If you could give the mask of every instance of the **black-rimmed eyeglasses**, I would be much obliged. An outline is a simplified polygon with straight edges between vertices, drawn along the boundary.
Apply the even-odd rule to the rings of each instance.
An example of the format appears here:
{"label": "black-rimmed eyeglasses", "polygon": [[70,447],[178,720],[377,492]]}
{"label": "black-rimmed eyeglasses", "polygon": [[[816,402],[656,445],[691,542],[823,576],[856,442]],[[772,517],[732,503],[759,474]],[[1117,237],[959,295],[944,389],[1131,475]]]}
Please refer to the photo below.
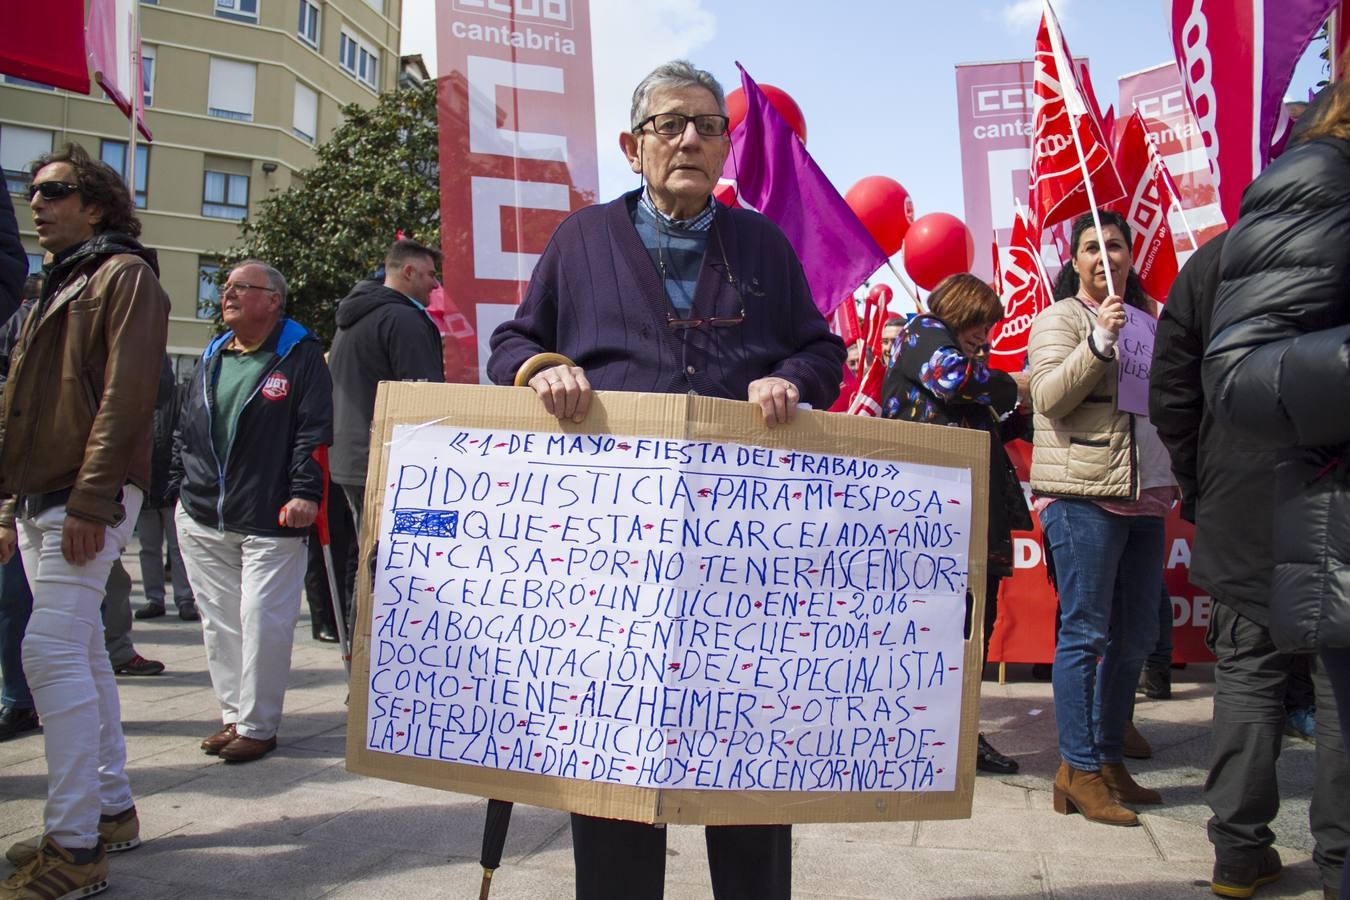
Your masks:
{"label": "black-rimmed eyeglasses", "polygon": [[28,189],[28,199],[30,203],[36,195],[40,194],[45,201],[56,201],[79,192],[80,188],[78,184],[57,181],[33,182]]}
{"label": "black-rimmed eyeglasses", "polygon": [[728,133],[729,117],[719,114],[702,114],[691,116],[675,113],[663,113],[650,116],[643,120],[633,129],[635,133],[640,132],[650,123],[654,133],[664,137],[676,137],[682,135],[692,120],[698,134],[703,137],[718,137]]}

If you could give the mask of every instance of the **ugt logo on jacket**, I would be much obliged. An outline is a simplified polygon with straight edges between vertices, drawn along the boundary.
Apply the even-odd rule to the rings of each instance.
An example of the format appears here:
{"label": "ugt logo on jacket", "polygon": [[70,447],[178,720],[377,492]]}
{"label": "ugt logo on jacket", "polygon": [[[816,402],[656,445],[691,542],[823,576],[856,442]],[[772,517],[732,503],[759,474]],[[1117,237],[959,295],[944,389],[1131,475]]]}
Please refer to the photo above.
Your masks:
{"label": "ugt logo on jacket", "polygon": [[289,392],[290,384],[286,376],[279,372],[274,372],[267,377],[261,389],[262,395],[269,400],[276,401],[284,399]]}

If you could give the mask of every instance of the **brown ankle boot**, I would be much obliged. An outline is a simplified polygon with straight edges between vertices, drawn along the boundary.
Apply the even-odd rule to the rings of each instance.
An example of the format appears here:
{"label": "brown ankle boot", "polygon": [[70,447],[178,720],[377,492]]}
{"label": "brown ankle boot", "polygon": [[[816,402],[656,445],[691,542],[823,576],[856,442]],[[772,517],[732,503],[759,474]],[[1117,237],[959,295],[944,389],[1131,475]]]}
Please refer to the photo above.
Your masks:
{"label": "brown ankle boot", "polygon": [[1121,803],[1146,804],[1162,804],[1162,798],[1157,790],[1146,788],[1135,782],[1123,763],[1103,763],[1101,767],[1101,775],[1108,788]]}
{"label": "brown ankle boot", "polygon": [[1101,772],[1078,771],[1062,761],[1055,779],[1053,793],[1053,803],[1055,811],[1061,814],[1080,813],[1089,820],[1105,824],[1121,826],[1134,826],[1140,824],[1134,812],[1119,805],[1107,787]]}

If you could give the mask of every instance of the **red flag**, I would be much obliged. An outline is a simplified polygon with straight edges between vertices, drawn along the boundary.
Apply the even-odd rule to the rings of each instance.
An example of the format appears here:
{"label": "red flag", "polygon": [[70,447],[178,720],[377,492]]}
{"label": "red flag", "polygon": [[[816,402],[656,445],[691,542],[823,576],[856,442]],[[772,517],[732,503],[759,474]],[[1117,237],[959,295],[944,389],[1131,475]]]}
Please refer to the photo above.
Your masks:
{"label": "red flag", "polygon": [[328,520],[330,477],[328,449],[328,445],[318,445],[311,455],[321,468],[323,479],[322,493],[315,524],[319,541],[322,546],[327,547],[331,541]]}
{"label": "red flag", "polygon": [[867,335],[865,341],[865,357],[864,368],[848,409],[849,414],[877,417],[881,415],[881,395],[887,362],[881,357],[882,333],[888,314],[885,303],[869,294],[865,305],[864,317],[867,321]]}
{"label": "red flag", "polygon": [[862,330],[859,320],[856,303],[853,297],[849,296],[837,306],[831,316],[831,323],[832,331],[840,337],[846,346],[854,344],[863,337]]}
{"label": "red flag", "polygon": [[1095,98],[1089,101],[1075,70],[1052,9],[1047,2],[1037,37],[1033,79],[1033,134],[1029,175],[1032,222],[1039,231],[1090,210],[1094,202],[1099,206],[1109,203],[1125,194],[1101,129],[1100,116],[1094,112]]}
{"label": "red flag", "polygon": [[44,0],[44,2],[22,2],[6,3],[4,10],[4,27],[0,29],[0,73],[84,94],[90,93],[83,28],[83,0]]}
{"label": "red flag", "polygon": [[993,278],[991,284],[996,293],[1002,296],[1003,288],[1000,253],[997,236],[992,239],[992,250]]}
{"label": "red flag", "polygon": [[1159,300],[1165,299],[1179,268],[1168,216],[1175,199],[1168,187],[1165,165],[1152,146],[1141,114],[1136,109],[1127,122],[1116,151],[1116,165],[1128,192],[1123,200],[1114,205],[1124,214],[1133,234],[1132,254],[1134,266],[1148,295]]}
{"label": "red flag", "polygon": [[1030,327],[1037,314],[1052,302],[1051,284],[1040,257],[1040,240],[1018,211],[1014,218],[1007,265],[1003,272],[1004,289],[1001,295],[1005,311],[1004,317],[991,332],[990,365],[1005,371],[1020,371],[1024,366]]}
{"label": "red flag", "polygon": [[144,121],[144,96],[141,75],[141,41],[135,18],[136,0],[91,0],[85,32],[89,58],[94,68],[95,79],[107,95],[129,118],[134,117],[137,128],[147,141],[154,140]]}

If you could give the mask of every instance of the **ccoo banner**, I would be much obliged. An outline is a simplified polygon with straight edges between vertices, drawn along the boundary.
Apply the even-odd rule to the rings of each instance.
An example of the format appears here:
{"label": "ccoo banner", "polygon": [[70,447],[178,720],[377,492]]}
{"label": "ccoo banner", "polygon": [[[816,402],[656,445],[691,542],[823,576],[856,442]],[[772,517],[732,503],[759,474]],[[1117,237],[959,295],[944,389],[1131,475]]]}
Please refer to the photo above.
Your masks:
{"label": "ccoo banner", "polygon": [[437,5],[439,156],[443,265],[447,327],[446,374],[449,381],[484,383],[488,341],[495,326],[512,316],[532,270],[555,228],[570,212],[596,201],[598,180],[590,26],[588,0],[441,0]]}

